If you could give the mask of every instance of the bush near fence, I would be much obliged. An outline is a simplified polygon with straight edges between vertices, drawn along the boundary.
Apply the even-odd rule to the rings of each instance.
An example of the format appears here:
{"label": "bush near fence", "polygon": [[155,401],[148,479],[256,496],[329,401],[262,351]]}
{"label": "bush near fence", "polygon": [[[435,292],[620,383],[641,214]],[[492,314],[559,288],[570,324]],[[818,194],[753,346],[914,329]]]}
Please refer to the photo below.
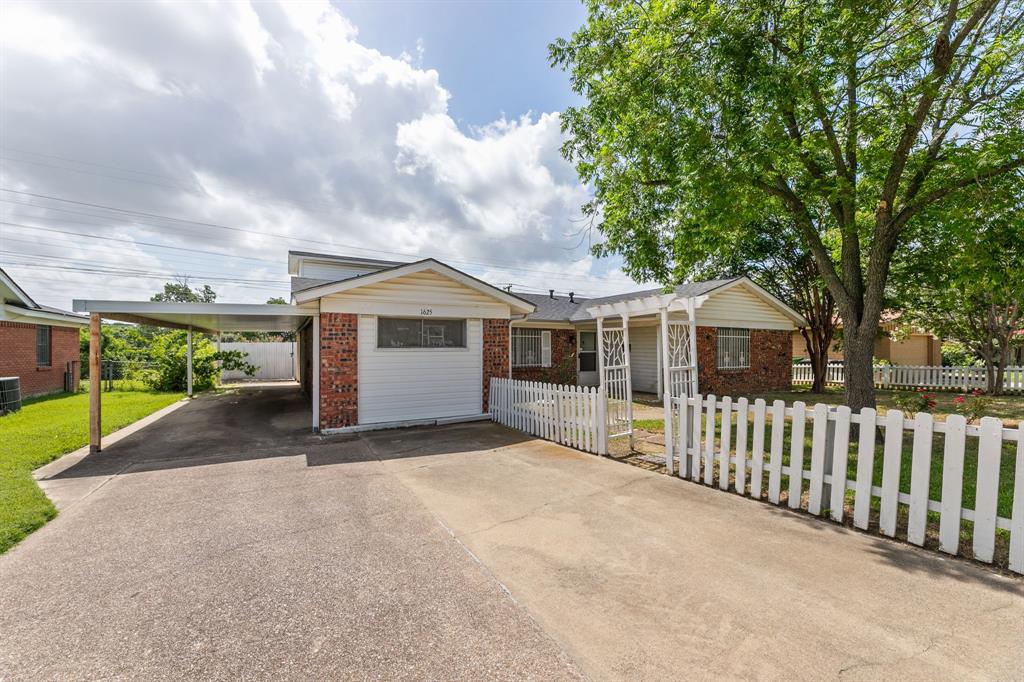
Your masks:
{"label": "bush near fence", "polygon": [[[967,554],[980,561],[993,563],[998,543],[1011,571],[1024,574],[1024,425],[1007,430],[997,418],[983,417],[979,426],[970,425],[958,414],[937,423],[929,413],[919,413],[909,420],[897,409],[880,416],[870,407],[852,415],[848,407],[794,403],[736,400],[710,395],[676,399],[679,475],[705,484],[809,512],[842,522],[852,515],[853,526],[864,531],[875,527],[885,537],[899,536],[918,546],[937,541],[939,550],[951,554]],[[875,439],[878,429],[885,435],[879,453]],[[809,421],[810,453],[805,445]],[[970,538],[970,547],[962,546],[963,537]]]}

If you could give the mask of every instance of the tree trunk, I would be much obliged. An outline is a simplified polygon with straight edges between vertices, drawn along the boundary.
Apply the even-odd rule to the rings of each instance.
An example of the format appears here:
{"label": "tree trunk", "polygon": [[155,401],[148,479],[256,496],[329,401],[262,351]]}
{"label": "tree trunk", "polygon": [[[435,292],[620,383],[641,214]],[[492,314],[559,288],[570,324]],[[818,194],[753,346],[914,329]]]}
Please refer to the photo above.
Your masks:
{"label": "tree trunk", "polygon": [[845,387],[845,402],[855,414],[865,407],[876,407],[876,398],[873,377],[873,357],[877,324],[874,325],[863,323],[858,327],[844,325]]}

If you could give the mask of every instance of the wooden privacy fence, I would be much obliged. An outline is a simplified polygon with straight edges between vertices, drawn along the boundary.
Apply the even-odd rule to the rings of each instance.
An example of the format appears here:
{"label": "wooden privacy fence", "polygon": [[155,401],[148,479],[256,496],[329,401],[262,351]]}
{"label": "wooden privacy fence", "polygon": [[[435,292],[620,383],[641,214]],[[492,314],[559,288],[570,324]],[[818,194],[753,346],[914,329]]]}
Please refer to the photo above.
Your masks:
{"label": "wooden privacy fence", "polygon": [[607,453],[607,428],[605,394],[600,388],[561,385],[497,378],[490,381],[489,407],[492,420],[512,428],[584,451],[601,454]]}
{"label": "wooden privacy fence", "polygon": [[[973,558],[992,564],[998,530],[1009,533],[1008,564],[1012,571],[1024,574],[1024,424],[1009,430],[997,418],[983,417],[979,426],[970,425],[958,414],[937,423],[931,414],[919,413],[909,420],[897,409],[880,416],[870,407],[852,415],[850,408],[797,402],[790,407],[777,400],[770,407],[761,398],[750,404],[747,399],[718,398],[712,395],[677,399],[679,476],[760,499],[766,490],[768,502],[798,508],[817,516],[824,513],[839,523],[852,508],[853,526],[866,531],[872,523],[872,509],[877,510],[877,526],[882,535],[895,537],[899,518],[905,518],[907,541],[919,546],[936,533],[941,551],[954,555],[960,552],[962,520],[973,523]],[[876,453],[876,426],[885,434],[880,459]],[[805,441],[809,422],[811,446],[808,459]],[[964,497],[973,498],[973,508],[963,507]],[[909,483],[909,493],[901,490],[901,478]],[[880,485],[876,485],[876,467],[881,469]],[[939,500],[931,499],[930,491],[939,492]]]}
{"label": "wooden privacy fence", "polygon": [[[880,365],[874,367],[873,372],[876,388],[920,388],[950,391],[967,391],[987,388],[987,376],[985,367],[908,366],[904,365]],[[1007,392],[1024,392],[1024,367],[1006,367],[1002,388]],[[845,383],[845,369],[843,363],[829,363],[826,370],[826,384],[840,385]],[[809,364],[793,365],[792,382],[799,384],[809,384],[813,382],[813,371]]]}
{"label": "wooden privacy fence", "polygon": [[236,370],[226,370],[221,372],[221,381],[283,380],[295,378],[294,359],[293,360],[294,346],[293,342],[233,342],[220,344],[220,349],[224,351],[238,350],[247,353],[247,362],[259,367],[253,376],[247,376],[244,372]]}

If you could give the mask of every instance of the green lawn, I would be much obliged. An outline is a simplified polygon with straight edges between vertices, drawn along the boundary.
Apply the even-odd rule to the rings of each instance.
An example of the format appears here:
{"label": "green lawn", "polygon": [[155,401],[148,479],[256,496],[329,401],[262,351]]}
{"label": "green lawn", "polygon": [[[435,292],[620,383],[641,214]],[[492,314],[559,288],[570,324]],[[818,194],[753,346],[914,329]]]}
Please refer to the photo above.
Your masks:
{"label": "green lawn", "polygon": [[[0,417],[0,553],[4,552],[55,516],[57,510],[34,481],[32,471],[58,457],[88,444],[88,394],[81,393],[28,399],[19,412]],[[103,434],[108,434],[181,399],[183,394],[133,391],[127,392],[102,393]]]}

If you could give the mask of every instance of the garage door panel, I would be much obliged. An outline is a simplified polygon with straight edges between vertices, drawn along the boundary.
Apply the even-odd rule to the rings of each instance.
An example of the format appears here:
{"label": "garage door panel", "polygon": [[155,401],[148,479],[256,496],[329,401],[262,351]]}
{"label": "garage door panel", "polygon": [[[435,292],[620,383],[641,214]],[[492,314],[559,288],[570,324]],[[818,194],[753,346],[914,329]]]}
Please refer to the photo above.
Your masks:
{"label": "garage door panel", "polygon": [[466,349],[377,349],[377,316],[360,316],[358,331],[359,419],[361,424],[451,417],[478,414],[482,411],[482,323],[480,319],[466,320]]}

